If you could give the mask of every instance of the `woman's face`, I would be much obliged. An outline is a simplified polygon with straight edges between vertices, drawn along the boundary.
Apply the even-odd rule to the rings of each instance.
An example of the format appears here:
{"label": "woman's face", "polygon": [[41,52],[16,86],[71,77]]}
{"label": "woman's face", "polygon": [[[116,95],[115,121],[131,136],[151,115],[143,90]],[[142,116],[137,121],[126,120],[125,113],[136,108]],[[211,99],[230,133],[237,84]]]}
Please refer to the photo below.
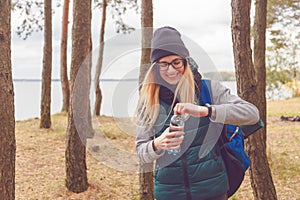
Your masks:
{"label": "woman's face", "polygon": [[183,74],[185,69],[184,64],[183,58],[181,56],[175,55],[169,55],[171,56],[167,56],[160,59],[157,63],[160,75],[166,82],[172,85],[174,85],[178,83]]}

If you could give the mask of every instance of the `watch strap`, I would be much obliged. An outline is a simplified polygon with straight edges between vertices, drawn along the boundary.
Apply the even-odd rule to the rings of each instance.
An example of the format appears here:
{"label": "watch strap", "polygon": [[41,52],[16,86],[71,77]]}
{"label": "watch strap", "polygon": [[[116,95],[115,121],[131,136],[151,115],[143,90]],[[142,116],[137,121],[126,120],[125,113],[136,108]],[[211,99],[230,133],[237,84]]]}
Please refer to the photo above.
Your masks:
{"label": "watch strap", "polygon": [[208,115],[206,115],[210,118],[212,115],[212,108],[210,104],[205,104],[205,107],[209,108],[208,109]]}

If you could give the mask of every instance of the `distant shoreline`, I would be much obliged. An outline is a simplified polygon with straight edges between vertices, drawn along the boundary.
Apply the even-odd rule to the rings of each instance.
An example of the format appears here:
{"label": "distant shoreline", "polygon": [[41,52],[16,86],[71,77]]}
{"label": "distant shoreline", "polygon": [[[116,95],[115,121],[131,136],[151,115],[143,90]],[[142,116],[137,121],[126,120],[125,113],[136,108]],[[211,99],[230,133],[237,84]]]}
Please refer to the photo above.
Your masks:
{"label": "distant shoreline", "polygon": [[[235,73],[230,71],[222,71],[220,72],[209,72],[203,73],[203,77],[224,81],[236,81],[235,77]],[[138,78],[100,78],[100,82],[125,82],[123,81],[130,82],[138,82]],[[15,82],[41,82],[42,80],[43,79],[35,78],[16,78],[12,80]],[[60,82],[60,78],[52,78],[52,82]]]}
{"label": "distant shoreline", "polygon": [[[128,81],[137,81],[139,80],[134,78],[130,79],[111,79],[107,78],[109,79],[100,79],[100,82],[113,82]],[[40,79],[20,79],[16,78],[18,79],[13,79],[13,82],[42,82],[42,80]],[[59,82],[62,80],[58,79],[53,79],[50,81],[55,82]]]}

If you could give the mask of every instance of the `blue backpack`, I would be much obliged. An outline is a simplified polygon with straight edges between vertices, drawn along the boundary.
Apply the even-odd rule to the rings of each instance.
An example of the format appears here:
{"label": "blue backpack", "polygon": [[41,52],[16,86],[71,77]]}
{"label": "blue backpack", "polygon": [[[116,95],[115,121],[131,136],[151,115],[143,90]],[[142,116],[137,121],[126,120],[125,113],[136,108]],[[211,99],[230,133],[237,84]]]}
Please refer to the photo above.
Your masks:
{"label": "blue backpack", "polygon": [[[259,129],[264,126],[261,120],[257,124],[253,125],[241,126],[237,126],[229,124],[224,124],[222,132],[218,142],[220,147],[220,151],[226,167],[229,183],[229,189],[228,194],[227,192],[228,197],[232,196],[237,190],[240,186],[244,178],[245,172],[250,166],[250,160],[244,149],[244,139]],[[210,93],[210,80],[202,80],[202,87],[200,93],[200,95],[204,104],[208,103],[212,104],[212,100]]]}

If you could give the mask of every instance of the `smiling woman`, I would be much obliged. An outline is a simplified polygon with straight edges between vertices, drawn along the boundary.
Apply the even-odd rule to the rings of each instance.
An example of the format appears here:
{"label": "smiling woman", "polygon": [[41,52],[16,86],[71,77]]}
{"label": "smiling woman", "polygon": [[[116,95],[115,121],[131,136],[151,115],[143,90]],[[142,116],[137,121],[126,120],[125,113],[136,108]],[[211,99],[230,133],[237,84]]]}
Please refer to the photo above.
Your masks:
{"label": "smiling woman", "polygon": [[[226,200],[229,188],[227,173],[223,159],[220,155],[220,146],[216,145],[222,129],[215,127],[221,124],[255,124],[259,119],[258,111],[255,106],[230,93],[229,89],[215,81],[211,80],[211,101],[213,105],[204,104],[202,81],[202,77],[198,70],[196,62],[189,56],[189,52],[182,40],[181,35],[175,28],[167,26],[156,29],[154,33],[151,46],[151,60],[152,64],[147,73],[141,88],[140,96],[137,108],[137,128],[136,147],[139,158],[144,165],[155,161],[154,192],[156,200],[178,199],[183,200],[199,199],[204,200]],[[170,123],[171,115],[183,115],[185,120],[184,128],[176,131],[169,131],[173,127]],[[175,155],[166,153],[180,148],[179,153]],[[207,152],[202,157],[199,152]]]}

